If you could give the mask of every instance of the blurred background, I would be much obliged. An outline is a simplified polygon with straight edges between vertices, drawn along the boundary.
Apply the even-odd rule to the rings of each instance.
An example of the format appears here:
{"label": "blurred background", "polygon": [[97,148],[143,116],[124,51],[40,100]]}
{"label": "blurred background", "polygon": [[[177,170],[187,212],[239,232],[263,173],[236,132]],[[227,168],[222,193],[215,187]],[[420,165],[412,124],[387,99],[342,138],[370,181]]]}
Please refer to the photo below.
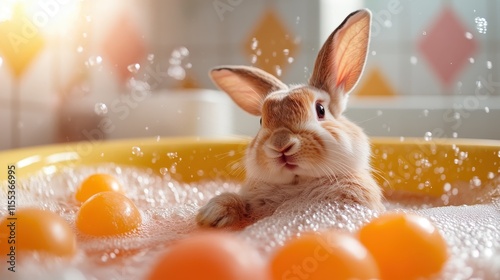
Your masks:
{"label": "blurred background", "polygon": [[347,115],[364,128],[370,136],[420,137],[424,139],[441,138],[471,138],[500,139],[500,21],[498,17],[500,2],[491,0],[382,0],[378,1],[304,0],[106,0],[0,0],[0,150],[44,144],[138,137],[162,137],[188,135],[207,137],[233,135],[253,135],[259,127],[259,120],[236,108],[226,95],[216,90],[207,74],[210,68],[223,64],[253,65],[269,71],[287,83],[304,83],[309,78],[317,52],[324,40],[349,13],[356,9],[366,7],[373,11],[372,39],[364,75],[351,97]]}

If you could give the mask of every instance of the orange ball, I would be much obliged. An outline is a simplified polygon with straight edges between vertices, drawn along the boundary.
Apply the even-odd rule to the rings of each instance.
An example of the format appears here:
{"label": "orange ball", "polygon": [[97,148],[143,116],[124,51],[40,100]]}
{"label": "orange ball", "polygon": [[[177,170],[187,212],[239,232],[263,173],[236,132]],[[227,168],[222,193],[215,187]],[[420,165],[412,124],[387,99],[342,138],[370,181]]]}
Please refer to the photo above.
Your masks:
{"label": "orange ball", "polygon": [[373,220],[361,228],[359,232],[359,239],[372,254],[378,263],[380,270],[383,279],[413,279],[427,277],[440,271],[447,260],[448,256],[446,242],[437,229],[427,218],[412,214],[396,213],[387,213]]}
{"label": "orange ball", "polygon": [[8,260],[12,254],[17,254],[22,251],[34,251],[46,253],[56,256],[63,257],[68,257],[73,256],[76,252],[76,235],[65,220],[55,213],[45,210],[34,208],[21,208],[16,211],[14,216],[7,216],[2,218],[0,222],[0,252],[1,256],[7,256]]}
{"label": "orange ball", "polygon": [[290,241],[277,251],[272,258],[270,264],[270,268],[272,275],[272,279],[278,280],[285,279],[291,279],[295,280],[304,279],[313,280],[318,279],[375,279],[379,278],[379,272],[375,260],[356,238],[350,235],[333,231],[329,231],[321,234],[307,234]]}
{"label": "orange ball", "polygon": [[213,280],[265,280],[270,279],[266,273],[264,262],[254,249],[248,246],[240,240],[228,233],[218,232],[205,232],[196,234],[180,241],[170,247],[168,251],[159,259],[146,279],[151,280],[161,280],[165,279],[174,280],[198,279]]}
{"label": "orange ball", "polygon": [[128,232],[138,228],[142,222],[141,214],[135,204],[128,198],[121,193],[108,191],[95,194],[83,203],[77,214],[76,221],[76,227],[82,232],[91,235],[100,236],[104,236],[120,234]]}
{"label": "orange ball", "polygon": [[108,191],[122,192],[122,187],[120,183],[114,176],[107,174],[93,174],[85,179],[76,190],[75,197],[79,202],[84,202],[96,193]]}

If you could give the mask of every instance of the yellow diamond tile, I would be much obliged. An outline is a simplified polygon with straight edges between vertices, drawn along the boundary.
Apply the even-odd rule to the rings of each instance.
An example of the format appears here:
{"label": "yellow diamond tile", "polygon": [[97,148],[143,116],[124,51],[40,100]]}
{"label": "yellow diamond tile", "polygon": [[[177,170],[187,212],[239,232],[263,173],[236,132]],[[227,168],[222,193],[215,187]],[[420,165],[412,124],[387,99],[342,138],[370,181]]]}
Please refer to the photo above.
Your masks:
{"label": "yellow diamond tile", "polygon": [[265,12],[254,28],[250,33],[247,40],[244,43],[244,50],[250,62],[257,67],[262,69],[279,77],[286,69],[289,64],[288,59],[294,56],[298,48],[298,46],[293,42],[294,35],[290,32],[274,10],[270,9]]}
{"label": "yellow diamond tile", "polygon": [[367,73],[365,77],[357,87],[356,96],[395,96],[396,94],[395,92],[384,76],[378,68],[374,68],[368,73]]}
{"label": "yellow diamond tile", "polygon": [[13,7],[12,18],[6,21],[0,22],[0,52],[3,56],[4,60],[16,78],[20,77],[44,47],[44,41],[37,26],[33,24],[25,13],[22,4],[18,4]]}

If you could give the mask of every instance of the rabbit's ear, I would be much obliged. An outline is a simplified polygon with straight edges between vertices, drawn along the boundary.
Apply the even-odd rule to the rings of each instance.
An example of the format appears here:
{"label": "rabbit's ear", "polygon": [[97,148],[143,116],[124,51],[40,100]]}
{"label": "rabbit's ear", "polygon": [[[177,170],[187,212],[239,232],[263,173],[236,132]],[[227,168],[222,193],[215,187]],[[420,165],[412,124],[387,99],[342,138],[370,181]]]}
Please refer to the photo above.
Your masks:
{"label": "rabbit's ear", "polygon": [[282,89],[287,89],[287,86],[274,76],[262,70],[253,67],[241,66],[223,66],[211,70],[210,75],[215,84],[222,90],[229,94],[230,97],[243,109],[249,113],[260,117],[263,102],[268,93]]}
{"label": "rabbit's ear", "polygon": [[339,115],[344,111],[348,94],[358,82],[364,67],[367,54],[370,34],[371,14],[370,10],[359,10],[350,14],[343,22],[328,38],[320,50],[317,57],[312,75],[309,82],[310,85],[323,90],[329,93],[332,99],[330,109],[334,115]]}

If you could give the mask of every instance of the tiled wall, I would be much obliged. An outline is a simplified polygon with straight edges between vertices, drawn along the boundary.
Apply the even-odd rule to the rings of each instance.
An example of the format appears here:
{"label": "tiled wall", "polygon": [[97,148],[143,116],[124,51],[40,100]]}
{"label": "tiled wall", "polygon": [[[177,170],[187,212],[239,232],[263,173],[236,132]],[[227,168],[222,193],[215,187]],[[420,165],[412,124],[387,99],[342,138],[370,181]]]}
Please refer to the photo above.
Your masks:
{"label": "tiled wall", "polygon": [[[354,118],[361,119],[368,117],[361,105],[368,95],[378,100],[395,99],[404,96],[429,96],[438,97],[471,96],[467,102],[484,111],[485,106],[498,113],[500,89],[500,22],[496,14],[500,9],[499,1],[435,0],[410,0],[356,1],[326,0],[316,1],[294,0],[217,0],[213,1],[191,0],[136,0],[82,1],[80,6],[62,3],[71,1],[34,0],[24,16],[6,13],[14,1],[1,1],[0,9],[0,149],[86,139],[81,133],[96,128],[104,116],[96,111],[96,104],[106,104],[110,111],[114,102],[125,102],[136,92],[153,92],[148,102],[155,102],[155,93],[184,88],[214,88],[207,74],[209,68],[223,64],[242,64],[262,67],[289,83],[305,82],[309,76],[320,43],[349,12],[360,7],[369,7],[373,13],[372,41],[365,74],[354,94]],[[6,37],[14,27],[19,35],[28,32],[27,41],[32,45],[25,53],[14,57],[31,57],[18,65],[17,75],[12,69],[14,58],[10,59],[11,41]],[[251,133],[253,119],[238,113],[232,133]],[[435,99],[424,100],[419,112],[431,106]],[[393,130],[388,135],[407,135],[407,130]],[[31,20],[35,28],[33,32],[27,29],[25,19]],[[477,137],[495,138],[498,134],[479,133]],[[130,135],[134,135],[134,129],[141,129],[140,137],[144,135],[144,127],[137,128],[130,125]],[[149,130],[145,135],[153,136],[165,133]],[[373,130],[372,135],[384,135],[385,131]],[[478,121],[493,117],[478,115]],[[452,101],[445,104],[452,108],[457,104]],[[179,117],[191,117],[184,111]],[[406,124],[392,125],[404,129]],[[385,120],[376,126],[387,125]],[[12,21],[20,23],[12,27]],[[371,123],[363,123],[370,129]],[[110,134],[102,138],[116,137]],[[441,114],[437,119],[443,121]]]}

